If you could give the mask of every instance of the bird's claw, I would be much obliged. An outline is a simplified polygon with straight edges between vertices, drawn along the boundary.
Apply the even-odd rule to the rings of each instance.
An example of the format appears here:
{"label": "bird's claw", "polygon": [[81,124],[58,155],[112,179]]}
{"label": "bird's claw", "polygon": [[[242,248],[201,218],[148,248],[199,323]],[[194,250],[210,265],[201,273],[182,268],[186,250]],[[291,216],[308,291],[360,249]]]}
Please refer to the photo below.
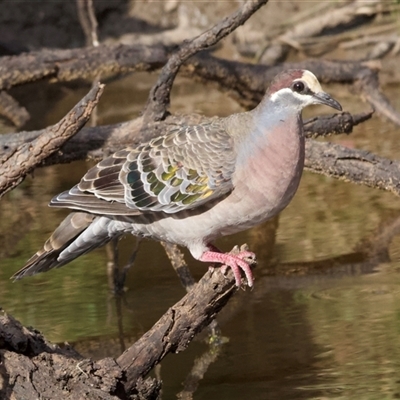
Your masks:
{"label": "bird's claw", "polygon": [[213,251],[209,251],[202,254],[201,261],[209,262],[207,261],[222,263],[221,272],[225,275],[229,267],[231,269],[235,278],[235,282],[236,286],[241,287],[242,282],[242,278],[241,271],[243,271],[246,277],[248,287],[252,287],[254,283],[254,280],[250,265],[255,264],[255,254],[249,251],[248,250],[247,245],[243,245],[240,249],[237,245],[230,253],[222,253]]}
{"label": "bird's claw", "polygon": [[239,247],[238,245],[235,245],[233,249],[231,250],[230,254],[232,254],[241,259],[251,264],[255,264],[256,262],[256,256],[254,252],[249,251],[249,248],[247,244],[244,244]]}

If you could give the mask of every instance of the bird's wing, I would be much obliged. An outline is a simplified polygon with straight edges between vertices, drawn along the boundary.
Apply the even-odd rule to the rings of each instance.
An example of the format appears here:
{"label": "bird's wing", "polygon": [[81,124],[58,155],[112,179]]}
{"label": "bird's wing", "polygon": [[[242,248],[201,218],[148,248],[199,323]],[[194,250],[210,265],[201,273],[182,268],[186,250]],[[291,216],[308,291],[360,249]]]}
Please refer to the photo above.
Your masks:
{"label": "bird's wing", "polygon": [[122,215],[136,215],[141,213],[158,211],[168,213],[173,213],[198,206],[208,201],[222,196],[232,190],[232,176],[235,166],[235,153],[231,136],[226,132],[222,123],[214,120],[213,123],[173,128],[166,134],[138,147],[122,150],[107,158],[88,171],[76,187],[55,197],[50,204],[59,207],[73,208],[97,214]]}

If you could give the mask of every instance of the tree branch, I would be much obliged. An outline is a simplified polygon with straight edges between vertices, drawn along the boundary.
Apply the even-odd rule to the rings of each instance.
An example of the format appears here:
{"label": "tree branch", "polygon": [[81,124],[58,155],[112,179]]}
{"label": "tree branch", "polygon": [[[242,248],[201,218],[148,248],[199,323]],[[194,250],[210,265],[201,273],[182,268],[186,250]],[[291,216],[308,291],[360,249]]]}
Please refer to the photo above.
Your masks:
{"label": "tree branch", "polygon": [[186,348],[195,335],[211,322],[236,291],[233,275],[229,270],[226,278],[218,269],[214,271],[208,271],[189,293],[167,311],[153,327],[118,358],[117,362],[126,375],[125,390],[128,393],[134,390],[138,378],[144,376],[160,361],[170,352],[178,353]]}
{"label": "tree branch", "polygon": [[306,140],[306,160],[305,167],[313,172],[320,173],[334,178],[381,189],[389,191],[399,196],[400,194],[400,163],[376,155],[367,151],[352,149],[339,145],[327,142],[323,143],[311,140]]}
{"label": "tree branch", "polygon": [[233,14],[220,22],[210,29],[190,41],[184,42],[180,47],[169,59],[167,63],[163,68],[156,83],[151,90],[149,95],[148,102],[145,109],[144,116],[144,121],[158,121],[165,118],[170,102],[170,93],[173,82],[182,64],[197,52],[208,48],[214,45],[241,25],[263,5],[269,0],[249,0]]}
{"label": "tree branch", "polygon": [[88,120],[103,91],[104,85],[98,82],[90,91],[61,121],[51,127],[46,129],[36,138],[30,142],[23,144],[11,151],[9,150],[1,160],[0,193],[0,197],[23,181],[27,174],[29,173],[49,156],[55,152],[69,139],[79,131]]}

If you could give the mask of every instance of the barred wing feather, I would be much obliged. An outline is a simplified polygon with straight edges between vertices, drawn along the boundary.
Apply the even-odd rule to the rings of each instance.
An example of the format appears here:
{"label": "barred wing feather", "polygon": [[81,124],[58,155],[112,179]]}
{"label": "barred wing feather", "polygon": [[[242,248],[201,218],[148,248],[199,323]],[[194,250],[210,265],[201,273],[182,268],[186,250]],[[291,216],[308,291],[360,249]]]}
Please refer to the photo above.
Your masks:
{"label": "barred wing feather", "polygon": [[232,140],[221,124],[215,121],[211,124],[207,124],[172,128],[168,133],[136,148],[129,148],[119,151],[99,163],[87,172],[80,183],[67,192],[62,193],[54,198],[49,205],[77,209],[97,214],[114,215],[136,215],[148,212],[157,212],[174,213],[187,209],[194,208],[208,201],[221,197],[232,190],[231,178],[234,171],[235,157]]}

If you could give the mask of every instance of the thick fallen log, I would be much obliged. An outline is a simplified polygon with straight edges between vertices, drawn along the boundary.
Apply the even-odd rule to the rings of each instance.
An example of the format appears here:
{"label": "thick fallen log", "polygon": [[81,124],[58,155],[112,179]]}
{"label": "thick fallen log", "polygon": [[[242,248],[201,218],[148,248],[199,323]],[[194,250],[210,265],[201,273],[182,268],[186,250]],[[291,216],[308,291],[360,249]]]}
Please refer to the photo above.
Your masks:
{"label": "thick fallen log", "polygon": [[49,343],[38,331],[23,326],[11,316],[3,312],[0,318],[0,399],[14,399],[57,398],[74,399],[86,397],[84,393],[90,393],[93,399],[115,400],[119,398],[111,394],[116,391],[118,382],[123,375],[121,370],[114,360],[109,358],[96,362],[86,359],[67,346],[63,348],[57,345]]}

